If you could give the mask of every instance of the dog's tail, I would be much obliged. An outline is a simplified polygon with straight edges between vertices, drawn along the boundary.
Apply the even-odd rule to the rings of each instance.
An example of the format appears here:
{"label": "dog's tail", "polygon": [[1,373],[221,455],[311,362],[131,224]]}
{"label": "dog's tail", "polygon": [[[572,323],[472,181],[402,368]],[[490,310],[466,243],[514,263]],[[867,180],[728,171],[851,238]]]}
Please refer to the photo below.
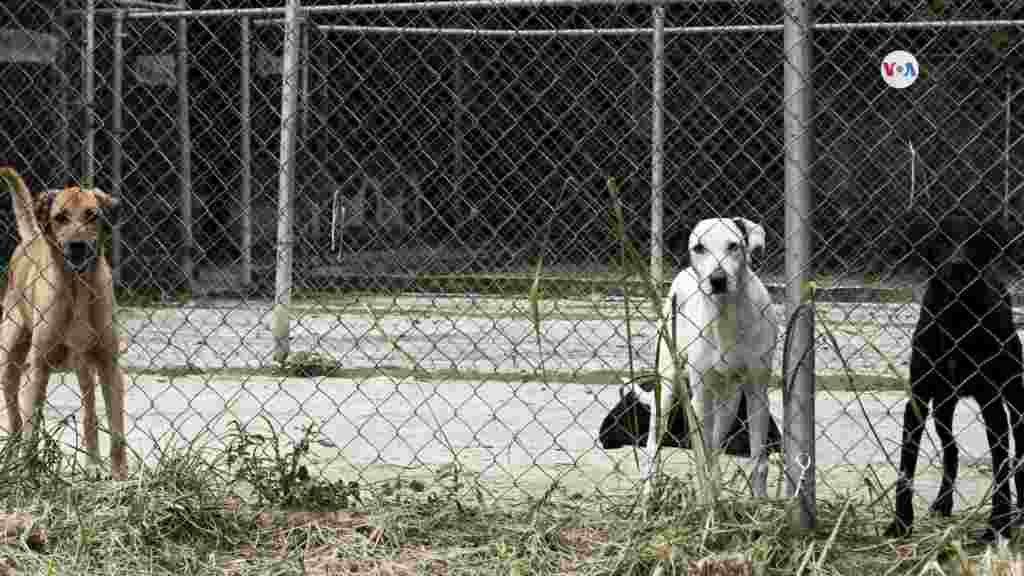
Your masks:
{"label": "dog's tail", "polygon": [[30,192],[18,172],[13,167],[0,167],[0,179],[4,180],[10,190],[19,236],[22,241],[30,241],[40,236],[41,231],[33,209],[33,200]]}

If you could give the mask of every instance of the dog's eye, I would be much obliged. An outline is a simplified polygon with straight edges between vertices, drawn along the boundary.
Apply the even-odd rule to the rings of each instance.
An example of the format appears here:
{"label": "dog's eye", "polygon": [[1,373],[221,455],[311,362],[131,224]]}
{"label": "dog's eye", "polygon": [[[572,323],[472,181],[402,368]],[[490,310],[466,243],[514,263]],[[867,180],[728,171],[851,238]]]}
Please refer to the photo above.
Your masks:
{"label": "dog's eye", "polygon": [[704,245],[702,244],[696,244],[692,249],[692,251],[696,254],[701,255],[705,253],[706,249]]}
{"label": "dog's eye", "polygon": [[69,222],[69,218],[66,212],[59,212],[54,218],[55,222],[59,224],[66,224]]}
{"label": "dog's eye", "polygon": [[85,221],[88,223],[94,222],[97,218],[97,212],[94,210],[87,210],[85,213]]}
{"label": "dog's eye", "polygon": [[730,252],[735,252],[740,249],[740,247],[739,243],[735,242],[730,242],[727,246],[727,250]]}

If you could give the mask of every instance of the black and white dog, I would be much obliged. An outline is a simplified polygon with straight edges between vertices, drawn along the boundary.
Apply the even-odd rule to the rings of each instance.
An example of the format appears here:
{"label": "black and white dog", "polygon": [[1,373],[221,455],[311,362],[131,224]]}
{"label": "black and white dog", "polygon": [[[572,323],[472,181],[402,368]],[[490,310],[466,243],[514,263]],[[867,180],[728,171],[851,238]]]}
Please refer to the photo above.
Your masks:
{"label": "black and white dog", "polygon": [[[924,425],[931,404],[942,449],[943,475],[939,492],[930,510],[947,517],[953,509],[953,493],[958,467],[958,449],[952,427],[957,399],[972,396],[980,407],[991,453],[994,481],[990,527],[981,537],[986,541],[1005,534],[1016,518],[1011,502],[1009,446],[1009,433],[1012,428],[1017,463],[1024,457],[1024,391],[1021,341],[1016,331],[1006,286],[994,277],[993,265],[1009,243],[1007,231],[993,217],[982,222],[961,210],[942,219],[918,245],[931,271],[913,338],[910,371],[911,396],[905,409],[895,519],[886,531],[886,536],[905,536],[911,532],[914,515],[912,499],[913,481]],[[1018,505],[1024,504],[1024,471],[1018,468],[1015,474]]]}

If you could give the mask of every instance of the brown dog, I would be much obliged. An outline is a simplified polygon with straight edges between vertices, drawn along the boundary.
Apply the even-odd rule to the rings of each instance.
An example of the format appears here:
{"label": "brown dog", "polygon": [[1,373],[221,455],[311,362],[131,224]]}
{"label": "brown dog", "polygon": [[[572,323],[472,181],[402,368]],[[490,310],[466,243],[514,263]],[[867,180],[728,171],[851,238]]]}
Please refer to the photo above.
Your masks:
{"label": "brown dog", "polygon": [[[112,477],[123,480],[127,473],[125,427],[125,380],[118,365],[119,341],[113,318],[115,306],[110,268],[97,241],[100,217],[111,214],[119,201],[97,189],[71,187],[46,192],[33,199],[18,173],[10,168],[0,168],[0,178],[6,181],[11,190],[20,241],[10,260],[0,333],[0,361],[9,432],[21,432],[28,438],[39,423],[35,420],[37,409],[41,413],[51,369],[74,368],[82,394],[84,442],[91,464],[99,464],[95,387],[98,374],[108,416]],[[25,384],[20,386],[27,359],[28,374]]]}

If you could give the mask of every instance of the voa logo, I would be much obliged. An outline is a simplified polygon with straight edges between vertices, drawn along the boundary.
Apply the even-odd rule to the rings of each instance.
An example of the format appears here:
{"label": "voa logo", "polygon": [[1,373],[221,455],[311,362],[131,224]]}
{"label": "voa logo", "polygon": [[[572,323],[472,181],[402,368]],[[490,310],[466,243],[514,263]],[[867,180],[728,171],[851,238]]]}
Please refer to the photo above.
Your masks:
{"label": "voa logo", "polygon": [[891,52],[884,57],[881,64],[881,75],[884,82],[890,87],[900,89],[908,87],[914,83],[919,76],[920,70],[917,60],[911,53],[900,50]]}

